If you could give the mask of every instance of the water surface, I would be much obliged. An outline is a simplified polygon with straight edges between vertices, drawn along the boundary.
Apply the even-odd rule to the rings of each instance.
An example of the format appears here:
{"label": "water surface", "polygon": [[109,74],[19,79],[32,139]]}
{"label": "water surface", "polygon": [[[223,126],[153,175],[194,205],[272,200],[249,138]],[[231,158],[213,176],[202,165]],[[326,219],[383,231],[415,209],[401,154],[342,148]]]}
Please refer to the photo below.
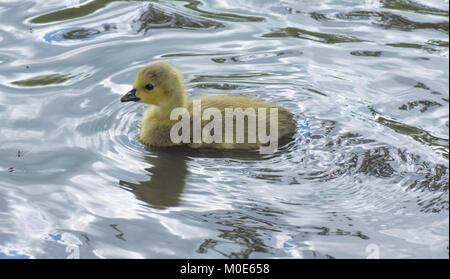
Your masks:
{"label": "water surface", "polygon": [[[357,1],[350,0],[304,1],[217,0],[153,1],[81,1],[79,8],[67,7],[64,1],[0,1],[0,219],[0,258],[362,258],[378,256],[382,258],[448,258],[449,248],[449,98],[448,1],[427,0]],[[190,97],[211,94],[249,95],[277,103],[293,111],[300,122],[295,140],[272,155],[260,155],[254,152],[144,148],[137,140],[144,104],[119,103],[120,96],[130,89],[138,68],[155,61],[170,61],[183,71]]]}

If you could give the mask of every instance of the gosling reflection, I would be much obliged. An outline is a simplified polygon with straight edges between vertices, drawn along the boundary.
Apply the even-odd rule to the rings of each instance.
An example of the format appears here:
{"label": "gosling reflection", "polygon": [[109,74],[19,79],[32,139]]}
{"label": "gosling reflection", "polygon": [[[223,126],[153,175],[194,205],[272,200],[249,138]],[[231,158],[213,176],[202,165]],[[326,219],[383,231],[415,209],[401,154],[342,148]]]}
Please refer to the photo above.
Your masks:
{"label": "gosling reflection", "polygon": [[159,149],[155,148],[150,149],[152,154],[144,157],[151,167],[144,169],[150,174],[150,180],[137,183],[133,183],[122,180],[118,183],[126,189],[131,191],[138,199],[143,201],[153,208],[162,209],[179,206],[181,203],[181,196],[184,190],[188,173],[187,166],[188,161],[193,160],[194,162],[197,158],[224,159],[229,159],[242,161],[244,163],[266,160],[279,155],[279,153],[288,150],[290,146],[286,145],[279,149],[279,152],[268,155],[261,155],[258,151],[240,150],[195,149],[179,147],[163,148]]}
{"label": "gosling reflection", "polygon": [[143,201],[151,207],[161,209],[178,206],[181,204],[181,196],[184,189],[187,175],[187,156],[182,150],[178,149],[162,149],[160,150],[152,150],[152,155],[143,157],[152,167],[145,169],[150,174],[150,180],[146,181],[142,181],[136,184],[121,180],[119,182],[120,185],[125,186],[126,189],[131,191],[138,199]]}

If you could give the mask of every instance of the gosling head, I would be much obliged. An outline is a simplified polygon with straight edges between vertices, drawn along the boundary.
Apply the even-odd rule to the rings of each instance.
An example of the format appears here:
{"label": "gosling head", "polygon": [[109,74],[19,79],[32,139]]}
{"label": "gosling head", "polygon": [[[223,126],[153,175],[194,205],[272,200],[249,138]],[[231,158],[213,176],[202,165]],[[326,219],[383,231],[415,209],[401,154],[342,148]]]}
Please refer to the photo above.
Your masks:
{"label": "gosling head", "polygon": [[145,103],[160,106],[165,106],[169,105],[175,107],[185,105],[185,93],[182,74],[173,65],[167,62],[158,62],[142,68],[138,71],[132,90],[127,93],[121,98],[121,102],[127,102],[132,101]]}

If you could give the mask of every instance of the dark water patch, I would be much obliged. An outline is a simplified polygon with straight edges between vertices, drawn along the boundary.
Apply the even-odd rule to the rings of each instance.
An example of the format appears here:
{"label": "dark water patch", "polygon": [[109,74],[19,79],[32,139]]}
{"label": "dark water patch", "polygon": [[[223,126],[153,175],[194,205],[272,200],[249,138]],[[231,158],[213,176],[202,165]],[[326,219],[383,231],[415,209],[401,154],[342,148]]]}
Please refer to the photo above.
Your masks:
{"label": "dark water patch", "polygon": [[396,29],[406,31],[411,31],[419,29],[433,29],[438,31],[442,31],[448,33],[449,29],[449,21],[441,22],[418,22],[411,20],[399,15],[389,12],[360,11],[353,11],[348,13],[340,13],[336,15],[337,18],[345,20],[371,20],[372,23],[386,29]]}
{"label": "dark water patch", "polygon": [[402,48],[406,48],[421,49],[426,51],[429,53],[438,53],[442,51],[442,50],[429,46],[431,45],[412,43],[387,43],[386,45],[388,46]]}
{"label": "dark water patch", "polygon": [[[137,183],[123,180],[118,182],[123,188],[131,192],[140,200],[145,202],[145,204],[153,208],[160,209],[177,206],[181,205],[181,196],[184,190],[186,178],[188,173],[187,167],[187,163],[189,160],[188,156],[180,150],[168,150],[162,149],[160,150],[153,150],[154,156],[148,156],[144,157],[145,160],[151,167],[144,169],[148,173],[149,179]],[[177,174],[173,175],[173,169],[177,169]]]}
{"label": "dark water patch", "polygon": [[368,236],[359,231],[353,231],[355,232],[345,230],[343,229],[336,228],[335,230],[331,230],[330,228],[324,227],[317,227],[316,229],[320,231],[316,234],[318,235],[325,236],[335,235],[336,236],[355,236],[364,240],[368,240],[369,238]]}
{"label": "dark water patch", "polygon": [[422,175],[421,179],[415,181],[408,186],[411,188],[423,190],[425,189],[429,190],[436,191],[448,192],[449,188],[448,180],[449,176],[449,169],[445,165],[439,164],[434,166],[427,162],[420,162],[418,157],[415,158],[415,163],[418,163],[418,167],[416,173]]}
{"label": "dark water patch", "polygon": [[325,147],[328,152],[333,153],[337,152],[340,150],[350,149],[346,153],[339,156],[333,160],[333,166],[326,169],[309,172],[298,172],[301,178],[314,181],[326,181],[328,182],[339,178],[347,174],[354,176],[360,173],[370,176],[377,177],[390,177],[397,173],[396,172],[391,164],[394,160],[389,149],[386,147],[376,147],[368,149],[366,148],[356,151],[352,150],[357,147],[362,147],[375,142],[374,140],[364,138],[362,135],[349,133],[344,134],[339,136],[335,139],[326,140]]}
{"label": "dark water patch", "polygon": [[[449,208],[448,194],[448,190],[446,193],[442,193],[438,196],[431,199],[418,199],[417,202],[421,208],[421,212],[430,213],[448,212],[450,207]],[[448,180],[447,183],[448,185]]]}
{"label": "dark water patch", "polygon": [[52,74],[48,75],[42,75],[34,77],[29,79],[23,80],[13,81],[12,84],[20,86],[28,87],[39,86],[43,86],[55,84],[60,84],[64,83],[74,77],[69,74],[61,75],[63,74]]}
{"label": "dark water patch", "polygon": [[[141,14],[139,21],[142,21],[142,28],[168,28],[164,25],[172,25],[171,28],[198,28],[223,27],[224,25],[215,21],[199,19],[195,19],[195,15],[186,16],[176,13],[166,13],[161,10],[154,7],[154,5],[149,5],[148,10]],[[71,7],[56,11],[32,18],[31,22],[40,24],[45,23],[62,21],[87,16],[105,7],[112,2],[123,1],[128,1],[126,0],[94,0],[81,5],[78,7]],[[234,21],[263,21],[263,18],[243,16],[225,13],[215,13],[203,11],[198,6],[202,3],[199,1],[189,1],[189,3],[185,5],[185,7],[196,11],[202,16],[215,19]],[[141,2],[148,2],[145,0],[134,0]]]}
{"label": "dark water patch", "polygon": [[418,197],[417,202],[420,207],[422,212],[433,213],[445,212],[449,210],[449,198],[448,194],[449,190],[449,170],[448,166],[440,164],[435,165],[425,161],[421,161],[419,156],[410,155],[408,158],[410,162],[412,161],[416,166],[415,172],[411,176],[410,182],[406,185],[409,189],[416,190],[423,192],[430,192],[437,193],[431,197]]}
{"label": "dark water patch", "polygon": [[[403,185],[407,188],[418,190],[439,191],[445,192],[448,191],[449,170],[447,166],[440,164],[434,164],[423,160],[420,156],[410,153],[405,150],[387,146],[379,146],[368,148],[371,145],[378,145],[375,140],[366,138],[361,134],[350,132],[335,136],[336,123],[329,121],[322,121],[321,125],[324,135],[317,139],[324,139],[324,149],[331,154],[341,151],[341,154],[332,159],[332,167],[311,171],[297,171],[298,179],[305,179],[311,181],[323,181],[328,183],[345,175],[349,175],[354,176],[360,173],[366,175],[379,178],[398,177],[405,177],[411,178]],[[426,140],[435,145],[442,145],[446,148],[448,154],[448,141],[435,137],[430,140],[431,135],[424,135],[426,131],[418,132],[417,129],[413,131],[406,130],[400,132],[411,136],[422,142]],[[448,203],[448,197],[444,202]],[[394,127],[398,130],[403,128]]]}
{"label": "dark water patch", "polygon": [[323,21],[330,20],[325,14],[317,12],[313,12],[309,13],[310,17],[318,21]]}
{"label": "dark water patch", "polygon": [[387,147],[380,147],[374,149],[365,151],[362,160],[361,164],[356,172],[364,173],[365,174],[369,174],[376,177],[389,177],[393,175],[395,171],[389,162],[394,161]]}
{"label": "dark water patch", "polygon": [[424,47],[424,46],[420,44],[410,43],[389,43],[385,45],[395,47],[408,48],[412,48],[423,49]]}
{"label": "dark water patch", "polygon": [[329,135],[336,129],[337,121],[334,120],[324,119],[320,121],[319,126],[320,124],[320,129],[317,131],[320,131],[320,135],[319,133],[318,136],[323,137],[325,137]]}
{"label": "dark water patch", "polygon": [[212,61],[220,64],[227,63],[250,63],[267,62],[275,59],[270,58],[285,57],[293,57],[293,56],[297,57],[303,54],[301,51],[294,51],[289,50],[289,51],[270,52],[249,54],[233,56],[225,57],[211,58]]}
{"label": "dark water patch", "polygon": [[449,15],[449,11],[444,10],[432,7],[409,0],[381,0],[380,3],[382,8],[413,12],[417,13],[435,15],[448,17]]}
{"label": "dark water patch", "polygon": [[222,64],[223,63],[227,61],[227,59],[225,58],[212,58],[211,60],[214,62]]}
{"label": "dark water patch", "polygon": [[109,33],[117,28],[115,24],[103,24],[101,27],[97,28],[72,27],[56,30],[45,34],[44,39],[48,42],[56,41],[77,40],[83,40],[92,39],[99,36],[99,35]]}
{"label": "dark water patch", "polygon": [[422,113],[428,110],[429,108],[437,106],[437,107],[441,107],[443,105],[434,101],[426,100],[418,100],[420,101],[415,101],[409,102],[406,104],[401,105],[398,109],[403,110],[412,110],[416,108],[418,108],[421,113],[422,111]]}
{"label": "dark water patch", "polygon": [[[276,255],[272,245],[273,234],[279,233],[289,228],[295,231],[299,236],[299,242],[309,239],[309,231],[304,231],[299,227],[294,227],[283,222],[282,219],[287,212],[249,199],[245,205],[237,205],[233,211],[218,210],[206,213],[197,217],[215,227],[218,233],[216,237],[206,239],[198,246],[197,253],[203,254],[207,253],[211,250],[227,258],[242,259],[246,259],[262,253],[272,255]],[[293,245],[286,242],[282,244],[284,248],[292,248]],[[322,253],[317,253],[315,257],[323,257]]]}
{"label": "dark water patch", "polygon": [[413,57],[412,60],[417,60],[415,61],[419,60],[428,61],[431,59],[427,57]]}
{"label": "dark water patch", "polygon": [[449,156],[449,139],[442,138],[431,135],[430,133],[422,129],[402,123],[401,122],[385,118],[375,111],[376,110],[371,109],[372,113],[374,116],[376,122],[391,129],[400,134],[406,135],[421,143],[433,147],[433,149],[439,153],[448,160]]}
{"label": "dark water patch", "polygon": [[430,88],[425,84],[421,82],[416,82],[418,83],[413,86],[416,88],[421,88],[426,90],[430,90]]}
{"label": "dark water patch", "polygon": [[259,169],[256,169],[256,173],[252,175],[251,173],[250,176],[257,179],[261,179],[267,182],[271,183],[282,182],[284,181],[286,177],[284,173],[280,170],[276,170],[267,168],[263,168]]}
{"label": "dark water patch", "polygon": [[115,234],[115,237],[122,241],[126,241],[126,239],[124,237],[124,233],[119,229],[118,228],[118,224],[110,224],[109,226],[117,232],[119,233]]}
{"label": "dark water patch", "polygon": [[81,29],[76,29],[65,32],[64,33],[63,38],[67,40],[76,39],[82,39],[91,38],[101,33],[101,31],[96,29],[88,29],[83,28]]}
{"label": "dark water patch", "polygon": [[203,10],[199,7],[202,3],[201,1],[193,0],[187,0],[188,4],[185,4],[184,7],[185,7],[199,13],[202,16],[218,20],[220,20],[232,22],[260,22],[264,21],[264,18],[245,15],[234,14],[230,13],[216,13]]}
{"label": "dark water patch", "polygon": [[267,33],[261,36],[267,38],[275,38],[290,37],[309,40],[323,43],[328,44],[344,43],[357,42],[362,42],[363,40],[351,36],[330,34],[310,31],[303,29],[291,27],[287,27],[285,28],[279,28],[273,29],[272,33]]}
{"label": "dark water patch", "polygon": [[[435,213],[448,211],[449,207],[448,191],[449,179],[449,171],[448,166],[441,164],[437,164],[425,161],[420,156],[409,152],[405,149],[400,149],[386,146],[382,146],[366,149],[372,143],[376,143],[374,140],[366,139],[361,135],[352,133],[346,133],[335,138],[327,139],[326,150],[333,154],[340,152],[339,156],[331,156],[330,167],[314,171],[298,171],[297,173],[299,180],[304,179],[315,183],[320,182],[332,183],[346,176],[358,177],[362,174],[368,177],[373,177],[379,179],[386,179],[390,178],[394,181],[402,180],[401,184],[405,189],[420,192],[416,201],[421,211],[426,212]],[[370,181],[366,177],[365,181]],[[370,182],[367,187],[371,186]]]}
{"label": "dark water patch", "polygon": [[[367,144],[376,142],[374,141],[376,140],[368,139],[364,138],[361,134],[349,132],[346,132],[338,137],[332,145],[343,146],[351,146]],[[331,146],[328,143],[327,146]]]}
{"label": "dark water patch", "polygon": [[442,47],[447,48],[449,47],[449,43],[448,41],[436,40],[428,40],[426,43],[430,45]]}
{"label": "dark water patch", "polygon": [[280,232],[272,223],[266,220],[267,218],[258,218],[240,211],[219,211],[212,213],[207,213],[201,217],[207,222],[217,224],[219,233],[216,239],[207,239],[201,244],[197,250],[198,253],[206,253],[210,248],[228,258],[239,259],[247,259],[254,253],[267,253],[272,254],[269,247],[265,242],[265,238],[268,238],[274,232]]}
{"label": "dark water patch", "polygon": [[234,62],[248,62],[256,60],[263,58],[272,57],[276,56],[276,54],[265,53],[265,54],[246,55],[238,56],[231,57],[230,60]]}
{"label": "dark water patch", "polygon": [[382,51],[374,51],[361,50],[357,51],[351,51],[350,54],[356,56],[365,56],[374,57],[378,57],[382,55]]}
{"label": "dark water patch", "polygon": [[164,11],[154,5],[149,4],[145,11],[141,13],[140,17],[137,19],[132,21],[132,25],[137,25],[137,33],[141,32],[145,33],[152,29],[168,28],[189,29],[208,29],[223,28],[224,26],[222,23],[210,20],[203,19],[190,15],[190,16],[175,12]]}
{"label": "dark water patch", "polygon": [[317,89],[311,88],[303,88],[305,89],[316,94],[318,94],[324,96],[328,96],[328,95]]}
{"label": "dark water patch", "polygon": [[[414,84],[413,87],[416,88],[425,89],[423,90],[429,91],[430,94],[437,95],[443,95],[442,93],[434,90],[424,83],[419,81]],[[408,85],[415,82],[415,81],[408,78],[401,77],[403,78],[398,77],[397,80]]]}
{"label": "dark water patch", "polygon": [[225,257],[238,259],[249,258],[258,253],[262,253],[276,255],[270,245],[274,233],[278,233],[288,229],[295,232],[286,240],[280,243],[285,253],[289,253],[290,249],[294,248],[298,248],[302,249],[301,253],[304,258],[334,258],[333,256],[312,250],[306,243],[313,237],[318,236],[355,237],[364,240],[370,239],[369,236],[358,230],[350,231],[352,230],[337,228],[330,228],[325,226],[313,225],[293,226],[285,223],[279,218],[286,212],[280,212],[267,207],[256,207],[259,211],[257,215],[251,214],[254,205],[249,204],[247,211],[236,210],[232,211],[216,211],[202,215],[201,219],[209,223],[214,223],[220,233],[214,238],[205,239],[198,247],[197,253],[203,254],[210,253],[211,250]]}
{"label": "dark water patch", "polygon": [[82,17],[93,13],[103,8],[110,3],[118,0],[94,0],[86,3],[77,7],[72,7],[45,14],[31,19],[31,23],[40,23],[38,24],[46,23],[55,22]]}

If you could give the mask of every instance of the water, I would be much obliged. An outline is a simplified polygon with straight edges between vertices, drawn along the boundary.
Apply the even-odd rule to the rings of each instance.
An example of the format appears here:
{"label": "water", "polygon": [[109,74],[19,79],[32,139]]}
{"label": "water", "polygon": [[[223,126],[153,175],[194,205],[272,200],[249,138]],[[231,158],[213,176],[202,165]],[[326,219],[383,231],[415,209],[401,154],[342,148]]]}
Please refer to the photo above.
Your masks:
{"label": "water", "polygon": [[[427,0],[363,1],[341,0],[313,1],[208,0],[164,1],[81,1],[79,8],[67,8],[64,1],[0,1],[0,258],[367,258],[448,258],[449,250],[449,98],[448,1]],[[251,152],[144,148],[137,140],[144,104],[119,103],[120,96],[130,90],[137,70],[148,62],[169,60],[183,71],[190,97],[211,94],[249,95],[278,103],[294,112],[299,121],[298,132],[294,141],[270,156]]]}

